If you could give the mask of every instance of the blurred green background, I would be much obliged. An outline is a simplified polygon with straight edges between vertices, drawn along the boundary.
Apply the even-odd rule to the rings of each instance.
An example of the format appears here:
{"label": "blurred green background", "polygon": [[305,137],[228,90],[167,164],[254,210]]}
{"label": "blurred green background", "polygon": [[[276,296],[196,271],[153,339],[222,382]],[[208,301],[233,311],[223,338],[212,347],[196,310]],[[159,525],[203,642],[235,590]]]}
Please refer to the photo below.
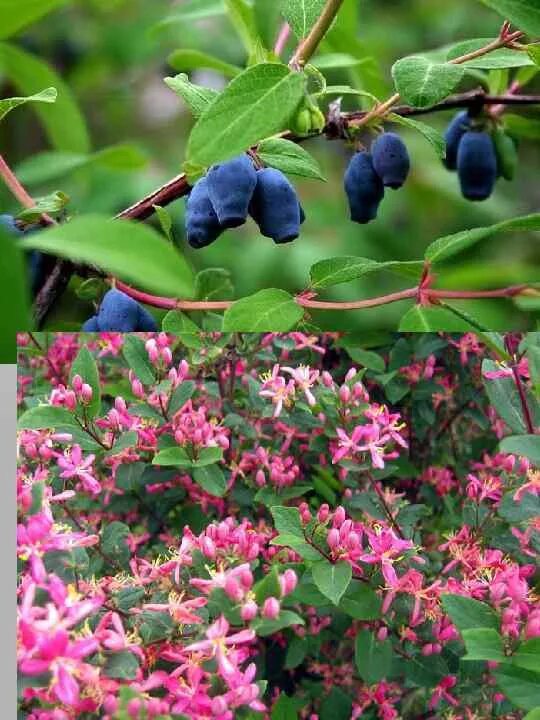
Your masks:
{"label": "blurred green background", "polygon": [[[39,170],[48,167],[46,157],[31,157],[53,148],[37,112],[49,113],[48,106],[28,106],[11,113],[0,126],[0,148],[35,197],[59,189],[70,195],[69,213],[98,212],[114,214],[181,171],[185,145],[193,121],[187,107],[162,81],[179,71],[166,64],[172,50],[195,47],[239,66],[246,62],[243,46],[219,2],[191,3],[208,11],[164,22],[187,4],[161,0],[88,0],[65,4],[10,39],[11,44],[47,62],[64,79],[74,95],[87,128],[89,147],[81,119],[66,112],[56,149],[82,154],[120,143],[130,143],[131,152],[101,163],[95,161],[47,182],[39,181]],[[304,144],[318,159],[329,182],[293,178],[307,215],[300,239],[280,247],[259,235],[252,220],[242,228],[225,233],[212,247],[191,251],[183,241],[184,199],[169,206],[174,222],[174,237],[196,269],[221,266],[230,270],[237,298],[267,287],[279,287],[295,292],[307,287],[310,264],[330,256],[357,255],[381,260],[421,258],[425,247],[438,236],[539,210],[540,147],[537,138],[519,142],[520,167],[514,182],[499,180],[493,198],[477,205],[461,199],[456,176],[446,171],[428,144],[416,132],[399,128],[411,152],[412,168],[410,179],[400,192],[387,191],[376,221],[364,227],[349,222],[342,178],[349,151],[340,141],[311,140]],[[327,71],[329,85],[344,83],[366,89],[384,98],[391,92],[390,67],[397,58],[467,39],[496,36],[502,19],[480,2],[436,0],[346,0],[341,17],[321,50],[374,58],[356,68]],[[540,279],[540,246],[534,234],[520,233],[495,237],[458,256],[441,275],[439,284],[452,289],[481,289]],[[516,304],[500,300],[461,304],[493,330],[531,326],[539,315],[539,302],[535,299]],[[404,302],[366,311],[314,314],[313,321],[324,329],[368,329],[394,327],[410,303]],[[378,274],[324,291],[324,299],[357,299],[404,288],[408,282],[388,274]],[[47,324],[56,329],[73,328],[89,315],[90,304],[75,297],[73,284],[60,306]],[[272,45],[279,23],[274,2],[258,2],[263,38]],[[189,74],[194,82],[219,88],[227,81],[218,73],[200,69]],[[1,97],[22,94],[13,87],[8,66],[3,73],[0,53]],[[439,113],[421,118],[441,131],[453,113]],[[2,186],[0,193],[1,212],[16,211],[17,206]],[[518,112],[540,118],[539,107]],[[527,87],[527,92],[540,91],[537,77]],[[344,109],[358,107],[357,101],[345,100]],[[461,89],[475,87],[475,79],[469,79]],[[290,39],[284,58],[291,53],[295,41]],[[36,91],[53,82],[43,84],[34,79]]]}

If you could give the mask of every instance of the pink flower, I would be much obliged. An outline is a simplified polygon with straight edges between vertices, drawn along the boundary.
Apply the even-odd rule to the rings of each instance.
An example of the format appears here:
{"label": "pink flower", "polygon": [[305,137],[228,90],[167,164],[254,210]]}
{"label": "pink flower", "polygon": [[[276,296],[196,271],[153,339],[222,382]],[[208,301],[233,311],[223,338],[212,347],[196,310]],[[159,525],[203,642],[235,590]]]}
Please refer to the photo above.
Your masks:
{"label": "pink flower", "polygon": [[185,648],[185,652],[207,651],[210,657],[215,657],[217,661],[220,672],[225,676],[234,673],[236,668],[227,656],[228,652],[226,647],[246,643],[251,643],[256,637],[254,630],[246,629],[228,636],[229,624],[222,614],[206,631],[207,640],[204,640],[190,644]]}
{"label": "pink flower", "polygon": [[319,370],[312,370],[307,366],[299,366],[298,368],[284,367],[281,369],[290,375],[298,388],[303,392],[309,405],[312,406],[316,404],[316,400],[311,391],[311,387],[315,384],[319,376]]}
{"label": "pink flower", "polygon": [[381,563],[381,569],[384,577],[390,587],[392,588],[398,585],[398,578],[394,569],[393,564],[403,552],[414,547],[412,541],[401,539],[395,535],[391,529],[383,529],[376,533],[366,531],[372,552],[361,555],[359,560],[369,564]]}
{"label": "pink flower", "polygon": [[80,445],[74,445],[71,449],[65,450],[63,456],[59,456],[57,460],[58,465],[63,471],[59,476],[63,478],[76,478],[82,481],[84,489],[95,495],[101,493],[101,485],[92,473],[92,465],[96,456],[92,454],[83,459],[82,451]]}
{"label": "pink flower", "polygon": [[275,364],[270,375],[263,376],[263,383],[262,388],[259,392],[259,396],[271,398],[272,402],[275,406],[273,417],[278,417],[283,409],[283,405],[288,406],[291,401],[295,391],[295,385],[292,379],[287,383],[284,377],[278,375],[280,368],[279,364]]}
{"label": "pink flower", "polygon": [[168,599],[168,603],[148,603],[143,606],[144,609],[155,611],[168,611],[173,619],[180,624],[199,624],[203,622],[201,618],[193,612],[194,610],[205,606],[208,602],[206,598],[202,597],[197,597],[193,599],[182,601],[181,596],[174,592],[170,592]]}

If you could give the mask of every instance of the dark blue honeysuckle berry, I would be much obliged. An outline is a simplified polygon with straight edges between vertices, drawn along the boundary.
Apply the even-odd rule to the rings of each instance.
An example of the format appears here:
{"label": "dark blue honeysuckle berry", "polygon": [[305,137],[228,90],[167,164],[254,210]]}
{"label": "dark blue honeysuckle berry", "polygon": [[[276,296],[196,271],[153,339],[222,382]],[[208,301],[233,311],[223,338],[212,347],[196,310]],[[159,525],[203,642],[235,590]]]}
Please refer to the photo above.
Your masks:
{"label": "dark blue honeysuckle berry", "polygon": [[243,154],[224,163],[213,165],[206,174],[208,193],[219,222],[223,228],[233,228],[241,225],[246,221],[249,206],[257,181],[257,174],[249,155]]}
{"label": "dark blue honeysuckle berry", "polygon": [[201,248],[210,244],[221,234],[222,229],[209,197],[207,178],[203,177],[195,183],[188,197],[186,205],[185,221],[186,237],[189,244],[195,248]]}
{"label": "dark blue honeysuckle berry", "polygon": [[300,231],[301,209],[295,189],[283,173],[275,168],[264,168],[257,171],[257,182],[250,206],[250,214],[259,226],[262,235],[271,238],[278,244],[289,242],[298,237]]}
{"label": "dark blue honeysuckle berry", "polygon": [[300,224],[303,224],[306,218],[306,217],[305,213],[301,204],[299,202],[299,216]]}
{"label": "dark blue honeysuckle berry", "polygon": [[444,136],[446,143],[446,154],[443,161],[447,169],[452,170],[456,170],[457,164],[457,156],[459,143],[464,134],[470,129],[470,117],[467,111],[462,111],[455,115],[445,131]]}
{"label": "dark blue honeysuckle berry", "polygon": [[488,198],[492,193],[498,173],[497,160],[493,141],[489,133],[481,131],[467,131],[463,136],[459,144],[457,158],[457,171],[462,193],[465,198],[475,201],[480,201]]}
{"label": "dark blue honeysuckle berry", "polygon": [[371,147],[371,151],[373,166],[376,172],[382,180],[384,185],[394,189],[401,187],[407,178],[410,168],[410,161],[408,151],[401,137],[395,133],[391,132],[385,132],[377,137]]}
{"label": "dark blue honeysuckle berry", "polygon": [[99,327],[97,321],[97,316],[93,316],[86,321],[82,326],[82,332],[99,332]]}
{"label": "dark blue honeysuckle berry", "polygon": [[349,163],[344,176],[344,187],[348,198],[350,211],[350,218],[355,222],[363,224],[367,223],[376,217],[378,207],[384,195],[384,186],[381,179],[374,169],[371,154],[365,150],[354,154]]}
{"label": "dark blue honeysuckle berry", "polygon": [[115,331],[124,332],[147,331],[157,331],[157,326],[151,315],[136,301],[123,292],[113,288],[107,292],[103,298],[96,317],[96,323],[99,331]]}
{"label": "dark blue honeysuckle berry", "polygon": [[[45,265],[45,257],[40,251],[32,250],[27,255],[27,266],[29,274],[29,278],[32,294],[35,296],[42,285],[44,281]],[[0,217],[0,225],[10,234],[17,237],[21,237],[28,233],[42,229],[40,225],[24,230],[17,225],[14,216],[7,214],[2,214]]]}
{"label": "dark blue honeysuckle berry", "polygon": [[0,214],[0,225],[9,233],[13,235],[22,235],[23,231],[17,225],[14,216],[7,214]]}

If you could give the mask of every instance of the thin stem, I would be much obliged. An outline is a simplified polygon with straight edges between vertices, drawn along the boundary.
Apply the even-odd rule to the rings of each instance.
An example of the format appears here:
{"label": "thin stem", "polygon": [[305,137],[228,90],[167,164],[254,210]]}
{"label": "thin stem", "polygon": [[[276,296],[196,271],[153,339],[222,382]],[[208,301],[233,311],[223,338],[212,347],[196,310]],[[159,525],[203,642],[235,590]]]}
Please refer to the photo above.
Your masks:
{"label": "thin stem", "polygon": [[308,308],[326,310],[347,310],[360,309],[378,306],[398,301],[415,297],[418,291],[418,287],[414,287],[408,289],[377,297],[357,301],[333,302],[312,300],[298,295],[295,299],[298,305]]}
{"label": "thin stem", "polygon": [[485,298],[508,297],[513,297],[522,293],[528,286],[524,284],[517,285],[493,290],[477,291],[464,291],[438,290],[430,289],[426,291],[428,296],[432,298],[443,298],[464,299]]}
{"label": "thin stem", "polygon": [[[1,154],[0,157],[0,173],[6,185],[15,198],[19,201],[22,206],[26,208],[31,208],[35,207],[35,202],[17,178]],[[48,214],[42,214],[41,219],[44,224],[52,225],[56,223]]]}
{"label": "thin stem", "polygon": [[278,58],[283,51],[289,37],[290,33],[290,27],[288,23],[284,22],[281,26],[277,36],[274,48],[274,53]]}
{"label": "thin stem", "polygon": [[515,354],[512,349],[510,340],[507,335],[505,338],[505,346],[508,352],[512,355],[513,361],[511,364],[511,368],[514,381],[520,400],[524,420],[529,434],[535,434],[535,429],[522,381],[517,368],[517,359]]}
{"label": "thin stem", "polygon": [[307,37],[300,42],[289,63],[290,67],[297,70],[301,70],[309,60],[316,50],[319,44],[326,34],[338,12],[344,0],[327,0],[325,5],[319,17],[311,29]]}
{"label": "thin stem", "polygon": [[368,472],[367,474],[370,481],[379,499],[384,510],[386,516],[389,522],[396,533],[401,539],[406,539],[404,534],[398,522],[393,516],[390,508],[384,497],[384,495],[379,486],[379,485],[371,473]]}

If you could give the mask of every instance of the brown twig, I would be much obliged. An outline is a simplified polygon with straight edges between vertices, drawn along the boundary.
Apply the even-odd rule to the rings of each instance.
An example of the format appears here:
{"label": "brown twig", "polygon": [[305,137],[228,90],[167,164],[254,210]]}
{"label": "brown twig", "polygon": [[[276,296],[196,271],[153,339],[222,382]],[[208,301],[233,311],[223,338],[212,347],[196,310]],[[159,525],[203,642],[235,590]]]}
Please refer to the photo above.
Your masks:
{"label": "brown twig", "polygon": [[326,0],[326,3],[320,15],[306,37],[300,42],[291,59],[289,65],[292,69],[301,70],[311,57],[326,34],[338,12],[344,0]]}

